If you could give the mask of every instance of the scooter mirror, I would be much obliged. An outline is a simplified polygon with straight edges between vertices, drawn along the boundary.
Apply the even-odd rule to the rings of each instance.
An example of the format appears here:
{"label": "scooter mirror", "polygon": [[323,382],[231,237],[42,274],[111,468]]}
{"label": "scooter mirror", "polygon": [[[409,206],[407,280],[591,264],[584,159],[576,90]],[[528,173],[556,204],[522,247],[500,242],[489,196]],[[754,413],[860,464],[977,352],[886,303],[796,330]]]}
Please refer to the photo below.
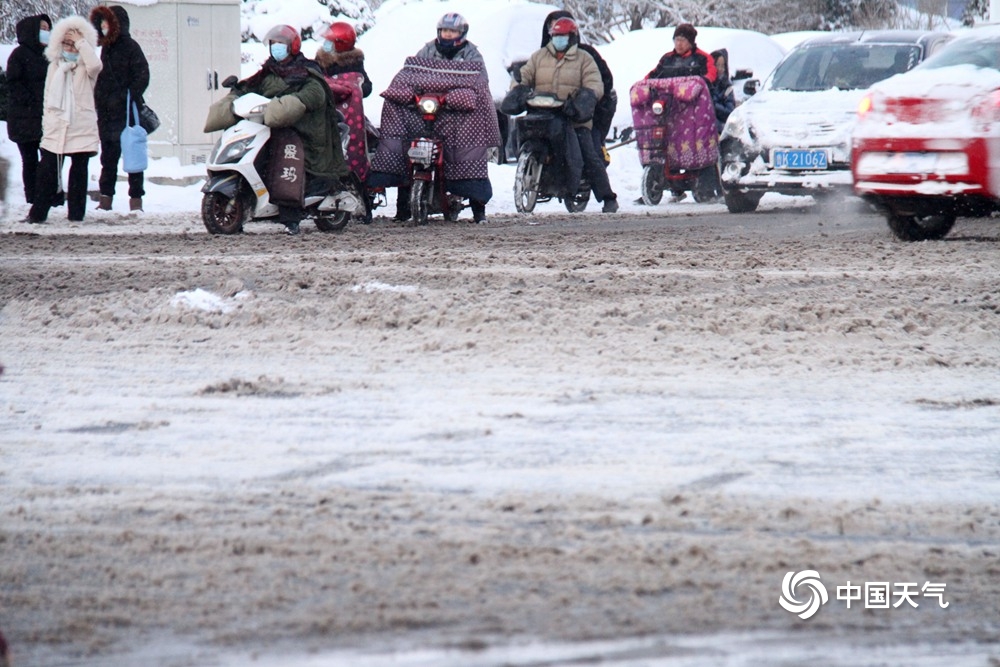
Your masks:
{"label": "scooter mirror", "polygon": [[234,75],[230,75],[230,76],[223,80],[222,84],[221,82],[222,87],[229,89],[235,87],[238,82],[238,78]]}

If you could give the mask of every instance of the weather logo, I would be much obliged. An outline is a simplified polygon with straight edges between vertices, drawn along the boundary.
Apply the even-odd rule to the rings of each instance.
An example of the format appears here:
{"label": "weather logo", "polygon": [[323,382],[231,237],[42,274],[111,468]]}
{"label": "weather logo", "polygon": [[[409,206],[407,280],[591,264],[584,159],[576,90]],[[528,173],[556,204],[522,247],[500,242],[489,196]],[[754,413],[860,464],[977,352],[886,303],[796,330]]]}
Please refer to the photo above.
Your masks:
{"label": "weather logo", "polygon": [[[822,605],[828,601],[828,591],[821,581],[819,573],[814,570],[805,570],[797,573],[789,571],[784,577],[782,583],[782,593],[779,599],[779,603],[784,610],[796,614],[803,620],[807,620],[816,614]],[[800,600],[798,596],[800,589],[804,589],[807,596]]]}

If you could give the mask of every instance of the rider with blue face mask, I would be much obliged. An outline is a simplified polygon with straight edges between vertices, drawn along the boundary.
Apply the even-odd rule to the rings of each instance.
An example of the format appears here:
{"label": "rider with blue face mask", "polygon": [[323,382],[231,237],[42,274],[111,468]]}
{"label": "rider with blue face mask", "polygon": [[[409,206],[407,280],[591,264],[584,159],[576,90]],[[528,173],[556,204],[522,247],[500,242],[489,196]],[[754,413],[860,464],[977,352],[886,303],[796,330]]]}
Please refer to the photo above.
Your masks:
{"label": "rider with blue face mask", "polygon": [[351,72],[360,73],[363,77],[361,88],[363,97],[368,97],[372,91],[373,85],[364,68],[364,54],[362,50],[356,47],[356,30],[347,22],[335,22],[324,32],[324,40],[315,57],[323,72],[328,77]]}
{"label": "rider with blue face mask", "polygon": [[[589,53],[579,47],[579,31],[575,21],[567,16],[554,20],[549,29],[550,42],[534,53],[520,70],[519,82],[536,92],[553,94],[563,101],[588,95],[597,102],[605,95],[605,88],[597,62]],[[584,120],[574,118],[573,125],[582,156],[583,167],[596,199],[603,202],[603,212],[612,213],[618,210],[617,196],[611,188],[604,161],[598,152],[592,134],[593,121],[589,118]],[[587,91],[582,96],[580,91]]]}
{"label": "rider with blue face mask", "polygon": [[[334,101],[319,64],[301,54],[301,37],[292,26],[280,25],[271,29],[263,39],[270,56],[256,74],[237,83],[232,93],[220,102],[227,108],[236,97],[251,92],[270,98],[264,117],[264,123],[273,128],[292,128],[302,139],[306,177],[306,194],[333,194],[343,189],[340,179],[349,175],[343,154]],[[289,234],[299,234],[299,223],[305,214],[301,206],[279,206],[279,218]]]}

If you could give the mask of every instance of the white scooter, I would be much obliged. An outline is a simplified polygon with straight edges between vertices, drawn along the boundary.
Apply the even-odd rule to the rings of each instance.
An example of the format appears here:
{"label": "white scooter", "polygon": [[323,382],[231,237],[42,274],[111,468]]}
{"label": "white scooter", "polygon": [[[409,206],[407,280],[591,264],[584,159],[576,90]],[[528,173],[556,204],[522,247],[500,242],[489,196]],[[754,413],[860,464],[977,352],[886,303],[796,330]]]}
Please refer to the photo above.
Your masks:
{"label": "white scooter", "polygon": [[[243,232],[243,224],[249,220],[278,220],[279,207],[270,201],[270,195],[262,174],[266,172],[268,150],[264,150],[271,136],[271,128],[263,124],[264,110],[270,99],[255,93],[246,93],[233,102],[233,114],[242,119],[224,131],[207,164],[208,178],[202,190],[204,194],[201,208],[202,218],[206,228],[211,234],[235,234]],[[366,215],[366,199],[356,176],[352,174],[341,192],[333,194],[312,194],[307,191],[304,200],[305,217],[313,219],[319,231],[330,232],[342,230],[353,217],[364,219]],[[339,123],[340,133],[346,154],[346,144],[349,138],[349,129],[346,123]]]}

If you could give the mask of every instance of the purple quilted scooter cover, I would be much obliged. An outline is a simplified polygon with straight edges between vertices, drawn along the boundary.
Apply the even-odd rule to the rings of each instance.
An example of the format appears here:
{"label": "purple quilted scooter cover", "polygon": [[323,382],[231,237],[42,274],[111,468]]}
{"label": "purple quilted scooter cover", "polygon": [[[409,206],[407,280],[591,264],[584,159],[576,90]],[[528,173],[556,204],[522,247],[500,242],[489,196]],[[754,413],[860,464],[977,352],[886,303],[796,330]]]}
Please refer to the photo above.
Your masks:
{"label": "purple quilted scooter cover", "polygon": [[[642,79],[631,87],[630,97],[634,128],[643,167],[654,163],[666,164],[672,169],[697,169],[717,163],[718,157],[718,138],[713,104],[707,84],[702,77],[693,76],[662,79]],[[666,108],[663,114],[653,114],[652,103],[657,99],[663,100]]]}

